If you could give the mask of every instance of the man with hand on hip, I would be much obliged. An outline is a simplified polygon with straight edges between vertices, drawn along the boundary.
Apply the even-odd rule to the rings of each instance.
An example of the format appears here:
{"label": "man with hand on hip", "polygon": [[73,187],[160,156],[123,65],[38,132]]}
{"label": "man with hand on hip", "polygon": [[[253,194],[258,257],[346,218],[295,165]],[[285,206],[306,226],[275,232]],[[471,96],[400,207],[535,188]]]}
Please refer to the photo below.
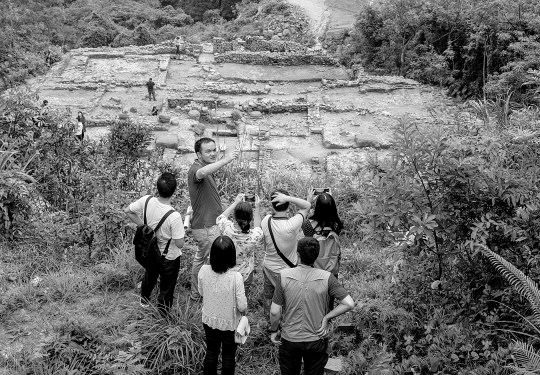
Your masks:
{"label": "man with hand on hip", "polygon": [[198,290],[198,274],[200,269],[204,264],[208,264],[210,249],[213,242],[219,235],[219,230],[216,224],[216,218],[223,213],[223,210],[216,183],[213,176],[214,173],[237,158],[239,154],[239,150],[234,150],[229,154],[218,160],[218,153],[215,141],[210,138],[201,138],[195,142],[195,151],[197,158],[188,171],[188,187],[193,214],[191,221],[192,235],[197,244],[198,248],[193,260],[191,279],[191,290],[190,299],[199,301],[200,297]]}
{"label": "man with hand on hip", "polygon": [[[312,267],[319,254],[319,243],[314,237],[307,237],[298,241],[297,251],[301,263],[297,267],[286,269],[280,272],[273,298],[270,312],[271,334],[270,338],[273,343],[279,345],[279,362],[282,375],[300,375],[302,359],[304,363],[304,373],[312,375],[323,375],[325,366],[328,360],[327,348],[329,343],[327,337],[329,320],[343,314],[354,308],[355,304],[352,298],[331,273],[320,269]],[[337,307],[327,313],[330,297],[335,298],[341,302]],[[281,341],[276,340],[279,330],[280,320],[282,326]]]}

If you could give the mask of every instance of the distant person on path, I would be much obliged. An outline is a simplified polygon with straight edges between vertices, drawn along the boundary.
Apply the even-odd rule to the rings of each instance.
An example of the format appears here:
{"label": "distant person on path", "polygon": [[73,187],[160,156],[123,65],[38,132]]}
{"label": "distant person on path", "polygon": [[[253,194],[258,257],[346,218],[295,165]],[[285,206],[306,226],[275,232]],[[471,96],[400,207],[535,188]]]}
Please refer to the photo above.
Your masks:
{"label": "distant person on path", "polygon": [[[173,302],[174,292],[180,267],[180,261],[181,249],[184,244],[184,229],[181,214],[175,211],[168,216],[156,234],[158,241],[158,246],[162,254],[157,270],[146,270],[141,286],[141,306],[147,307],[153,289],[160,277],[160,289],[157,302],[161,311],[168,312]],[[172,209],[171,198],[177,187],[176,177],[172,174],[165,171],[157,180],[158,198],[147,195],[132,203],[125,210],[128,218],[137,225],[143,225],[146,213],[146,224],[154,229],[166,213]]]}
{"label": "distant person on path", "polygon": [[[354,308],[355,303],[350,295],[330,272],[314,268],[313,265],[319,254],[319,243],[316,239],[308,237],[300,240],[297,247],[300,260],[298,267],[286,269],[280,272],[272,302],[270,316],[270,338],[273,343],[279,346],[279,362],[282,375],[300,375],[302,360],[304,364],[304,373],[311,375],[323,375],[325,366],[328,360],[328,341],[327,337],[329,320],[343,314]],[[327,313],[329,298],[335,298],[341,302],[336,308]],[[281,340],[276,339],[281,322]]]}
{"label": "distant person on path", "polygon": [[[282,189],[277,189],[270,196],[273,215],[268,215],[262,219],[261,226],[264,234],[265,252],[262,269],[264,278],[263,294],[265,313],[268,315],[277,280],[280,271],[296,266],[298,259],[296,251],[297,241],[301,234],[301,226],[308,213],[311,206],[309,202],[300,198],[290,196],[288,192]],[[291,203],[296,205],[299,209],[298,213],[289,218],[287,212],[288,208]]]}
{"label": "distant person on path", "polygon": [[152,110],[151,111],[151,115],[156,116],[158,115],[158,110],[156,106],[153,106]]}
{"label": "distant person on path", "polygon": [[205,332],[207,352],[204,361],[203,375],[217,375],[218,358],[221,350],[222,354],[222,375],[233,375],[235,368],[235,355],[237,347],[235,340],[235,332],[242,315],[245,315],[247,308],[247,301],[241,274],[233,269],[236,264],[236,250],[233,242],[228,236],[219,236],[213,241],[210,251],[210,265],[203,265],[198,274],[198,291],[203,298],[202,315],[203,328]]}
{"label": "distant person on path", "polygon": [[152,78],[149,78],[149,80],[146,84],[148,90],[148,94],[149,100],[152,100],[156,101],[155,92],[155,88],[154,90],[155,84],[152,80]]}
{"label": "distant person on path", "polygon": [[177,36],[174,41],[176,49],[175,53],[176,55],[180,55],[180,47],[182,40],[183,39],[179,36]]}
{"label": "distant person on path", "polygon": [[208,258],[211,244],[219,234],[219,230],[216,223],[217,217],[223,213],[223,210],[216,183],[213,176],[214,173],[237,158],[239,153],[236,149],[218,161],[218,154],[214,140],[210,138],[201,138],[195,142],[194,148],[197,158],[188,171],[188,187],[193,215],[191,221],[192,235],[197,244],[198,248],[193,260],[191,279],[191,299],[198,300],[200,297],[197,286],[197,276],[200,269],[203,265],[208,263]]}
{"label": "distant person on path", "polygon": [[76,135],[79,140],[82,141],[86,132],[86,120],[84,115],[80,110],[77,115],[77,128]]}
{"label": "distant person on path", "polygon": [[[253,275],[255,264],[255,253],[262,250],[263,240],[264,236],[261,228],[260,205],[260,200],[258,196],[253,195],[255,210],[253,210],[250,202],[245,201],[245,194],[238,194],[234,201],[216,220],[220,232],[233,240],[236,250],[236,265],[233,270],[240,272],[242,276],[246,293],[253,280]],[[233,212],[234,222],[228,218]],[[251,228],[251,220],[254,220],[254,228]]]}
{"label": "distant person on path", "polygon": [[47,50],[45,57],[45,62],[48,67],[50,67],[52,65],[52,61],[51,52],[50,50]]}
{"label": "distant person on path", "polygon": [[[337,279],[339,271],[341,255],[339,236],[343,228],[343,224],[339,217],[335,201],[331,194],[325,193],[314,195],[311,190],[307,200],[314,203],[314,207],[313,214],[303,222],[302,228],[304,236],[309,237],[313,237],[319,241],[320,247],[319,256],[315,262],[314,267],[331,272]],[[330,310],[334,308],[334,299],[330,298],[329,306]]]}
{"label": "distant person on path", "polygon": [[50,107],[48,107],[48,100],[43,100],[42,105],[41,103],[40,115],[45,116],[47,115]]}

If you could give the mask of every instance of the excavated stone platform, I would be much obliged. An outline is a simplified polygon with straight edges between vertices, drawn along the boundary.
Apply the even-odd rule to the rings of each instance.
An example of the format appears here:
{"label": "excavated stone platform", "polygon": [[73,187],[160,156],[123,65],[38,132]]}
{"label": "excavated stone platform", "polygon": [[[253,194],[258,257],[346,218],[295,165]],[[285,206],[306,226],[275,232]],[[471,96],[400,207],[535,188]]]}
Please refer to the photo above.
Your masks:
{"label": "excavated stone platform", "polygon": [[[408,115],[420,121],[429,121],[430,108],[447,105],[448,101],[440,91],[403,78],[363,75],[353,82],[342,67],[326,65],[296,65],[292,66],[254,65],[231,63],[212,63],[210,44],[195,49],[206,51],[203,59],[188,54],[177,56],[160,52],[170,50],[170,45],[150,47],[84,49],[72,51],[45,76],[34,82],[42,99],[47,99],[52,107],[69,108],[74,118],[77,111],[81,110],[88,116],[88,139],[98,139],[108,133],[107,125],[121,117],[153,127],[155,135],[155,147],[166,147],[167,160],[182,164],[191,159],[193,143],[199,137],[206,136],[215,137],[223,148],[240,147],[243,156],[249,163],[256,159],[279,168],[282,163],[303,168],[315,173],[327,170],[337,171],[340,162],[350,171],[356,170],[350,164],[365,163],[367,155],[386,155],[390,146],[391,130],[401,116]],[[149,77],[156,82],[156,101],[149,101],[145,84]],[[159,116],[150,116],[153,105],[158,108]]]}

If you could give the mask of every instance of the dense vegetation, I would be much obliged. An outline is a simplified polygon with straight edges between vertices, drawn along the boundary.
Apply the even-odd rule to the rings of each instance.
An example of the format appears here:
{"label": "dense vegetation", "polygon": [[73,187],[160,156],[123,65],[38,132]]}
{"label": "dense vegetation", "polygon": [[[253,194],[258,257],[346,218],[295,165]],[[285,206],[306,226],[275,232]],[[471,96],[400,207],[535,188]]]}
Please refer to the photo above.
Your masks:
{"label": "dense vegetation", "polygon": [[[232,1],[168,1],[148,0],[118,0],[113,2],[105,0],[28,0],[24,1],[0,1],[0,90],[22,82],[29,77],[44,73],[48,68],[46,62],[47,51],[51,51],[51,63],[59,61],[62,53],[74,48],[85,47],[143,45],[172,40],[178,35],[182,35],[190,42],[211,41],[212,37],[222,37],[229,40],[248,35],[262,35],[265,29],[273,25],[283,24],[293,13],[293,8],[282,0],[246,1],[239,3]],[[311,38],[307,34],[306,20],[295,20],[294,24],[297,31],[290,36],[304,42]],[[238,17],[228,21],[233,16],[231,8]],[[184,13],[183,5],[190,13]]]}
{"label": "dense vegetation", "polygon": [[[342,55],[352,65],[361,59],[367,66],[447,86],[462,97],[484,92],[495,99],[471,102],[457,113],[442,113],[428,127],[406,118],[395,128],[391,159],[378,160],[346,177],[329,176],[315,184],[332,186],[345,226],[343,242],[347,248],[341,280],[361,304],[351,318],[359,334],[353,338],[336,333],[331,336],[331,354],[347,356],[346,374],[476,374],[533,373],[539,369],[540,295],[536,284],[540,281],[540,144],[538,140],[539,108],[510,108],[510,101],[533,104],[538,100],[538,4],[523,0],[520,5],[495,1],[455,2],[402,0],[378,2],[361,13],[350,47]],[[182,212],[186,205],[185,172],[162,161],[161,150],[149,151],[150,129],[127,122],[112,122],[110,136],[98,143],[77,143],[69,112],[43,111],[36,96],[21,87],[3,94],[0,102],[0,263],[18,268],[18,279],[8,282],[0,270],[0,324],[19,324],[20,311],[39,312],[60,320],[53,337],[37,342],[31,352],[0,358],[0,370],[21,374],[122,374],[193,373],[200,370],[203,347],[198,308],[179,298],[170,319],[161,319],[156,312],[142,315],[137,305],[115,306],[114,299],[129,301],[141,271],[129,253],[133,228],[126,225],[122,207],[140,195],[152,191],[156,176],[165,169],[178,174],[179,190],[173,203]],[[263,33],[265,16],[291,10],[278,1],[239,5],[244,17],[225,23],[217,11],[206,11],[200,24],[178,9],[190,2],[120,1],[52,1],[2,2],[0,54],[4,86],[45,70],[43,52],[52,45],[73,47],[146,43],[182,33],[193,40]],[[260,187],[262,197],[278,184],[301,196],[312,183],[291,172],[250,171],[242,159],[219,173],[221,192],[226,204],[240,191]],[[271,374],[276,368],[275,350],[268,342],[263,325],[257,324],[249,344],[239,354],[240,365],[248,373]],[[250,294],[250,311],[260,319],[260,285]],[[101,325],[75,319],[81,313],[104,317]],[[182,262],[189,267],[189,242]],[[69,309],[56,318],[57,310]]]}
{"label": "dense vegetation", "polygon": [[[332,335],[332,353],[347,355],[348,373],[409,374],[411,368],[420,373],[451,374],[502,374],[509,363],[524,368],[537,353],[537,322],[527,327],[519,317],[538,316],[538,303],[530,305],[510,288],[521,285],[505,273],[503,278],[484,256],[491,249],[521,269],[530,282],[518,289],[521,295],[535,302],[534,283],[540,281],[540,213],[539,167],[540,148],[533,131],[539,119],[538,112],[519,110],[503,125],[494,120],[481,124],[458,117],[453,120],[435,118],[433,126],[421,126],[405,118],[396,128],[392,161],[373,161],[373,165],[338,181],[332,175],[320,183],[336,187],[334,192],[346,226],[344,242],[354,250],[351,258],[344,260],[343,280],[361,305],[352,318],[360,336],[353,339]],[[78,144],[73,135],[68,112],[42,113],[36,97],[23,90],[4,95],[0,107],[3,113],[1,132],[1,235],[4,241],[2,261],[20,266],[22,287],[9,287],[2,281],[0,286],[6,293],[0,302],[0,319],[6,323],[21,306],[37,310],[49,303],[83,303],[78,297],[133,289],[140,271],[130,254],[129,241],[134,231],[125,224],[122,206],[152,188],[154,179],[164,169],[177,173],[180,188],[175,205],[182,211],[186,204],[185,170],[179,170],[161,161],[160,151],[147,152],[149,129],[124,122],[111,123],[111,135],[101,143]],[[126,373],[166,373],[200,366],[202,345],[198,311],[179,299],[174,315],[164,322],[156,315],[143,315],[131,305],[115,322],[116,341],[107,344],[106,332],[71,319],[57,328],[58,338],[38,344],[39,356],[14,357],[9,368],[30,367],[46,374],[65,369],[97,374]],[[241,160],[218,175],[223,197],[228,202],[237,192],[260,185],[262,197],[277,184],[296,194],[303,194],[312,181],[300,179],[296,174],[250,173]],[[252,346],[240,357],[249,363],[261,361],[271,374],[277,359],[264,353],[272,350],[261,327],[257,329]],[[261,316],[258,287],[250,297],[254,315]],[[45,287],[31,287],[35,275],[46,275]],[[520,123],[520,130],[512,126],[512,120]],[[521,340],[514,348],[513,337]],[[109,309],[103,315],[119,313]]]}
{"label": "dense vegetation", "polygon": [[366,68],[377,72],[399,74],[425,82],[448,87],[451,95],[466,98],[473,96],[482,96],[484,92],[489,98],[508,97],[519,103],[530,104],[539,103],[540,35],[540,4],[535,0],[510,1],[498,0],[474,0],[470,1],[456,0],[384,0],[374,2],[362,10],[344,53],[344,60],[350,64],[361,62]]}

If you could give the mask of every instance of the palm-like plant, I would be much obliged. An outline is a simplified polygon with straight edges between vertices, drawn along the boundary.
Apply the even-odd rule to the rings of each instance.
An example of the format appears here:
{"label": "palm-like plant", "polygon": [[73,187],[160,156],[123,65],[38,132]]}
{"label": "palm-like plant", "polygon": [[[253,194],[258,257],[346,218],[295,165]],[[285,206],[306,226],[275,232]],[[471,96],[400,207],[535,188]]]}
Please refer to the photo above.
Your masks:
{"label": "palm-like plant", "polygon": [[[533,312],[532,316],[526,319],[526,321],[540,337],[540,289],[536,283],[516,267],[501,256],[495,253],[483,245],[482,252],[497,270],[512,286],[520,295],[528,300],[532,308]],[[515,364],[508,367],[515,372],[514,373],[522,375],[536,375],[540,374],[540,352],[534,348],[531,344],[521,341],[514,341],[514,348]]]}

